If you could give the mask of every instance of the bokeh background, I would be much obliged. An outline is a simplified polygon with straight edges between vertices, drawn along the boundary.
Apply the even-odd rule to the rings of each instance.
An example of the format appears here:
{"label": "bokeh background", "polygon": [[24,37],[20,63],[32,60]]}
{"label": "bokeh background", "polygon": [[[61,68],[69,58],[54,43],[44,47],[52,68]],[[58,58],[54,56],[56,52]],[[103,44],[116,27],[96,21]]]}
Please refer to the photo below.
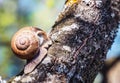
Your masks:
{"label": "bokeh background", "polygon": [[[17,74],[20,72],[24,65],[22,64],[26,63],[22,60],[14,56],[14,55],[11,50],[10,45],[10,41],[13,34],[19,29],[26,26],[35,26],[41,28],[47,32],[49,32],[51,28],[52,24],[53,25],[56,18],[60,11],[62,10],[65,0],[0,0],[0,76],[1,76],[6,79],[8,79],[13,76]],[[107,55],[107,58],[111,58],[111,57],[119,55],[120,53],[120,29],[118,29],[119,32],[116,34],[118,35],[115,40],[114,44],[113,44],[111,49],[109,51]],[[100,77],[99,75],[98,77]],[[98,83],[97,81],[96,83]]]}

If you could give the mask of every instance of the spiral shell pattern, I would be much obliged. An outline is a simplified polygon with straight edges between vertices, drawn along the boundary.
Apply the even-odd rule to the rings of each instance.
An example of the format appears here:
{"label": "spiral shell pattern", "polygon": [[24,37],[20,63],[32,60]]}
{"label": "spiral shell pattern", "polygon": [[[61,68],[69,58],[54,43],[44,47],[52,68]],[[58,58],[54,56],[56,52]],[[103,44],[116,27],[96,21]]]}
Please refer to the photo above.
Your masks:
{"label": "spiral shell pattern", "polygon": [[35,32],[35,28],[30,27],[26,27],[21,29],[17,32],[16,32],[11,41],[11,47],[13,51],[19,58],[26,59],[32,59],[39,50],[40,44],[39,36],[38,35],[36,30]]}

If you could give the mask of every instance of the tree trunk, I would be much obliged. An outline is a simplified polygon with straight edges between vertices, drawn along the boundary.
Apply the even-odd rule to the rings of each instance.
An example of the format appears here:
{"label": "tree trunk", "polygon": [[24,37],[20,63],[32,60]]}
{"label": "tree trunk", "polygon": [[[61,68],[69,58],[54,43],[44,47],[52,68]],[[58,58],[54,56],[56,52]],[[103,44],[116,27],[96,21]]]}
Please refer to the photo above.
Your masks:
{"label": "tree trunk", "polygon": [[52,28],[51,32],[47,35],[49,35],[51,40],[52,40],[52,45],[49,47],[47,55],[42,62],[36,67],[34,71],[28,74],[25,74],[22,72],[17,76],[9,80],[9,83],[27,83],[25,82],[32,83],[93,83],[94,80],[99,71],[103,67],[107,52],[113,42],[115,35],[117,31],[118,23],[120,15],[119,6],[120,1],[118,0],[113,0],[112,3],[112,11],[111,9],[110,2],[111,4],[110,0],[67,0],[64,7],[63,11],[61,12]]}

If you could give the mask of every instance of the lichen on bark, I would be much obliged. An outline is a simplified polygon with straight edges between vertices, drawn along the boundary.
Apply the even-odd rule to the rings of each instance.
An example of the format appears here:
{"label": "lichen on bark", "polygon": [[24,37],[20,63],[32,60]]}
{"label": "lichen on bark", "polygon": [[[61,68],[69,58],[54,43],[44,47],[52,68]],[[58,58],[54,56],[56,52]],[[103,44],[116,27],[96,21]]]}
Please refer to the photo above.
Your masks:
{"label": "lichen on bark", "polygon": [[[118,23],[119,20],[115,18],[120,16],[119,15],[117,10],[111,9],[110,2],[111,4],[111,0],[76,0],[78,1],[74,3],[69,5],[66,0],[67,5],[66,3],[63,10],[58,17],[58,18],[53,26],[51,32],[47,35],[49,35],[51,40],[52,40],[52,45],[49,47],[47,55],[43,61],[38,65],[34,71],[28,74],[21,73],[17,76],[9,81],[9,82],[16,83],[27,83],[25,82],[34,83],[93,83],[94,80],[96,76],[99,71],[103,67],[107,52],[113,42],[115,35],[117,31]],[[111,15],[113,12],[115,15],[113,18]]]}

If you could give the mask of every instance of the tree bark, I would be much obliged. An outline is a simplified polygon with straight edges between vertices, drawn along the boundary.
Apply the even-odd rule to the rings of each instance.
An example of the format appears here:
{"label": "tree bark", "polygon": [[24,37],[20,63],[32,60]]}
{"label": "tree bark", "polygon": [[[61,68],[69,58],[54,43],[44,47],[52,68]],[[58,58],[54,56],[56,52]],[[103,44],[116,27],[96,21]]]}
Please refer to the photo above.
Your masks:
{"label": "tree bark", "polygon": [[47,35],[49,35],[51,40],[52,40],[52,45],[49,47],[47,55],[42,62],[36,67],[34,71],[28,74],[25,74],[22,72],[17,76],[9,80],[9,83],[93,83],[94,80],[99,71],[100,70],[101,70],[104,65],[104,63],[108,49],[110,49],[111,45],[112,44],[117,31],[118,24],[120,20],[120,10],[119,5],[120,1],[118,0],[113,0],[112,3],[112,8],[110,5],[110,0],[101,0],[100,4],[99,2],[97,3],[98,0],[88,0],[91,2],[87,2],[87,0],[72,0],[67,0],[64,7],[63,11],[61,12],[52,28],[51,32]]}

